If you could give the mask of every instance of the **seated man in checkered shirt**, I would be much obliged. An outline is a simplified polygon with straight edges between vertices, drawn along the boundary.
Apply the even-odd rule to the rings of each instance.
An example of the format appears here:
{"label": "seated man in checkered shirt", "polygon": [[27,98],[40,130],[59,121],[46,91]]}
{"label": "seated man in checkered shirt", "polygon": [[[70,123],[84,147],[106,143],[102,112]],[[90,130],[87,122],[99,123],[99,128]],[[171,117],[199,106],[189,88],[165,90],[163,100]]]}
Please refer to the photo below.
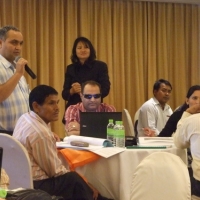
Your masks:
{"label": "seated man in checkered shirt", "polygon": [[80,95],[82,102],[75,105],[72,105],[68,107],[65,113],[65,129],[67,133],[67,135],[80,135],[80,112],[116,112],[116,110],[114,106],[106,104],[107,103],[101,103],[101,88],[100,84],[94,81],[88,81],[84,83],[83,83],[81,87],[81,91]]}

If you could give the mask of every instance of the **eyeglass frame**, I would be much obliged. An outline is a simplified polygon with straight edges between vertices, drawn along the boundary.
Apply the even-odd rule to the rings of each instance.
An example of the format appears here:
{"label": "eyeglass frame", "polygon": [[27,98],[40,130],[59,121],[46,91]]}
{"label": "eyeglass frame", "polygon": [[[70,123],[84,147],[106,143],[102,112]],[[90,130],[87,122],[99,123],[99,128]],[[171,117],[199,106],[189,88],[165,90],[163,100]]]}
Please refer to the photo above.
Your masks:
{"label": "eyeglass frame", "polygon": [[[94,99],[98,99],[101,98],[101,93],[97,93],[99,94],[92,94],[94,95],[90,94],[83,94],[83,97],[86,99],[92,99],[92,96]],[[86,95],[87,95],[87,96],[86,97]]]}

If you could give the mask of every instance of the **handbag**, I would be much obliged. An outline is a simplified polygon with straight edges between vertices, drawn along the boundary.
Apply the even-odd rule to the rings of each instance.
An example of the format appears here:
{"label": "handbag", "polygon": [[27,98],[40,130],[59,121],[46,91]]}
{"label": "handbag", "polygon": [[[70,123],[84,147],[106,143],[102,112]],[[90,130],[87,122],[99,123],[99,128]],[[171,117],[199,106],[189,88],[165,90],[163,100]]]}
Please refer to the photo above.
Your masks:
{"label": "handbag", "polygon": [[13,191],[7,191],[7,193],[6,200],[37,200],[35,199],[40,200],[64,200],[63,197],[57,196],[52,196],[50,195],[46,192],[41,190],[31,189],[21,189],[23,190]]}

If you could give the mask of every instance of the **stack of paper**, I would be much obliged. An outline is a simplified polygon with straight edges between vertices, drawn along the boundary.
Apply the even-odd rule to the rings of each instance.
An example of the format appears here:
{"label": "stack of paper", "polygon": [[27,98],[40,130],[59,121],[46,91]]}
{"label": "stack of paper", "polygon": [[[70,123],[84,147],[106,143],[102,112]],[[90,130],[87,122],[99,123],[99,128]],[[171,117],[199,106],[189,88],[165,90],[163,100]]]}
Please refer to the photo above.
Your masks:
{"label": "stack of paper", "polygon": [[144,146],[163,146],[170,147],[174,146],[173,137],[139,137],[139,145]]}

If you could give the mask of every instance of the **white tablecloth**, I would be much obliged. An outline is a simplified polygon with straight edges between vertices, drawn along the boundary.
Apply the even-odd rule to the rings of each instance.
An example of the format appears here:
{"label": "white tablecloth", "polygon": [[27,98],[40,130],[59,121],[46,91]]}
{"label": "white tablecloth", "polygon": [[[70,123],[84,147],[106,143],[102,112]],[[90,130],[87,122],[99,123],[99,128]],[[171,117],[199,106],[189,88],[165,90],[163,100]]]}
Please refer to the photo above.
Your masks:
{"label": "white tablecloth", "polygon": [[91,183],[99,190],[102,195],[106,197],[113,198],[116,200],[130,200],[131,185],[133,174],[135,170],[138,165],[143,159],[149,155],[154,152],[161,151],[170,152],[179,156],[187,165],[187,155],[186,150],[179,149],[175,148],[159,149],[127,149],[123,152],[108,158],[101,158],[94,162],[78,168],[76,171],[85,176],[88,180]]}

